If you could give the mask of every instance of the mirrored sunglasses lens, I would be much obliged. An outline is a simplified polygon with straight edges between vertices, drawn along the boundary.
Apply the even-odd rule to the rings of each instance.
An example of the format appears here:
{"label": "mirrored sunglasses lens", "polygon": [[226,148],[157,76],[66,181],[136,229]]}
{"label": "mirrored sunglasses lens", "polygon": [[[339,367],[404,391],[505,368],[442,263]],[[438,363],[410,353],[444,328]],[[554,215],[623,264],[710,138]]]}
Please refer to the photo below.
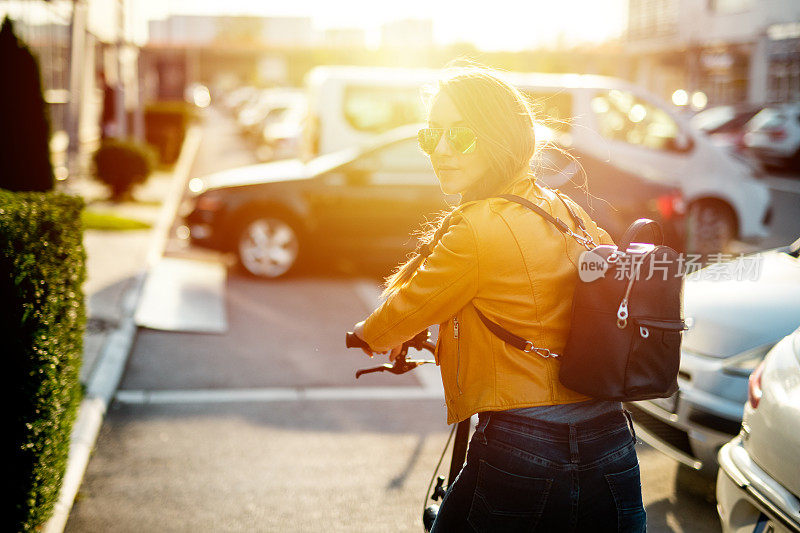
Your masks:
{"label": "mirrored sunglasses lens", "polygon": [[464,154],[473,152],[476,144],[476,134],[470,128],[464,127],[456,127],[450,129],[449,138],[454,149]]}
{"label": "mirrored sunglasses lens", "polygon": [[432,154],[435,150],[442,135],[442,130],[427,128],[429,129],[421,129],[418,133],[418,141],[421,149],[428,154]]}

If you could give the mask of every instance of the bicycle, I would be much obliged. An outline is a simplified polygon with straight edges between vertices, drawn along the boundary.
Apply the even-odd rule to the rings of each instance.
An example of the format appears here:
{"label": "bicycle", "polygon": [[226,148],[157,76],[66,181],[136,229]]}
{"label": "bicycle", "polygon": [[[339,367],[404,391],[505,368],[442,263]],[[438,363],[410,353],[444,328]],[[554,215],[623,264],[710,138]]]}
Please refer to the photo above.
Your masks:
{"label": "bicycle", "polygon": [[[425,503],[427,503],[427,494],[431,492],[430,498],[435,502],[443,498],[446,493],[447,489],[459,473],[464,464],[466,456],[470,431],[471,419],[467,418],[453,426],[427,489]],[[423,359],[406,359],[409,348],[414,348],[418,350],[427,350],[433,354],[436,346],[429,340],[430,332],[426,329],[404,343],[400,352],[393,362],[357,370],[355,375],[356,380],[365,374],[377,372],[388,372],[398,375],[406,373],[424,364],[435,364],[435,360]],[[433,504],[427,506],[423,505],[423,523],[426,533],[430,531],[439,509],[439,505]],[[440,466],[452,440],[453,446],[446,486],[444,476],[437,476]],[[351,348],[371,348],[351,331],[346,333],[346,347]],[[437,482],[431,494],[434,477]]]}

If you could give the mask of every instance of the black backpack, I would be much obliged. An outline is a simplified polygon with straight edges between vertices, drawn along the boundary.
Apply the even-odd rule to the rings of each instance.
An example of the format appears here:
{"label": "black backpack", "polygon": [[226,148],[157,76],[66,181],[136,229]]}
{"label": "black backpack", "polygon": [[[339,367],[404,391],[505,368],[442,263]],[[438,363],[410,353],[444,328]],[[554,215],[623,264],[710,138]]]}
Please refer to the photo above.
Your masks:
{"label": "black backpack", "polygon": [[[563,354],[555,354],[544,348],[537,348],[531,342],[508,331],[490,320],[478,310],[479,317],[494,334],[506,342],[528,353],[536,353],[543,357],[558,357],[560,362],[559,379],[568,388],[595,398],[611,400],[630,401],[668,397],[676,393],[682,331],[686,328],[682,315],[683,268],[677,251],[661,244],[663,237],[659,224],[649,219],[638,219],[627,229],[618,246],[595,245],[583,222],[558,192],[554,191],[565,205],[582,235],[577,234],[565,223],[524,198],[513,195],[499,196],[534,211],[553,224],[563,233],[575,239],[587,249],[581,256],[579,275],[583,278],[597,278],[590,281],[578,281],[574,295],[569,336]],[[655,244],[633,242],[645,228],[653,231]]]}

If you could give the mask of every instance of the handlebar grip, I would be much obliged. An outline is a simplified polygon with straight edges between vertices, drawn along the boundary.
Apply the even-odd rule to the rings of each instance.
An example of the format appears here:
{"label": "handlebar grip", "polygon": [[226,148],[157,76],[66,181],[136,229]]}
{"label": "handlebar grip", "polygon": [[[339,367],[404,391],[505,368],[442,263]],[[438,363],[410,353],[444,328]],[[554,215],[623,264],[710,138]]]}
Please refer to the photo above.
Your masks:
{"label": "handlebar grip", "polygon": [[346,332],[346,347],[349,348],[357,348],[355,347],[362,348],[371,349],[369,345],[364,341],[358,337],[352,332]]}
{"label": "handlebar grip", "polygon": [[408,340],[406,344],[417,349],[421,350],[424,344],[428,339],[430,334],[428,328],[415,335],[409,342]]}

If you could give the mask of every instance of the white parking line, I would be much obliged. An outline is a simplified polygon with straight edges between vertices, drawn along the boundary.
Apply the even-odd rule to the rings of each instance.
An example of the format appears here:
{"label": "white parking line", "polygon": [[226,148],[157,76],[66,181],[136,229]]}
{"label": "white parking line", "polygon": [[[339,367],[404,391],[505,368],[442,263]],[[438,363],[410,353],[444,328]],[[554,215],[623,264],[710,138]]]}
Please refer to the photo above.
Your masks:
{"label": "white parking line", "polygon": [[192,404],[215,403],[256,402],[260,403],[279,402],[357,400],[442,399],[444,394],[439,390],[415,387],[336,387],[297,388],[221,389],[171,390],[119,390],[114,398],[120,403],[141,405],[156,404]]}

